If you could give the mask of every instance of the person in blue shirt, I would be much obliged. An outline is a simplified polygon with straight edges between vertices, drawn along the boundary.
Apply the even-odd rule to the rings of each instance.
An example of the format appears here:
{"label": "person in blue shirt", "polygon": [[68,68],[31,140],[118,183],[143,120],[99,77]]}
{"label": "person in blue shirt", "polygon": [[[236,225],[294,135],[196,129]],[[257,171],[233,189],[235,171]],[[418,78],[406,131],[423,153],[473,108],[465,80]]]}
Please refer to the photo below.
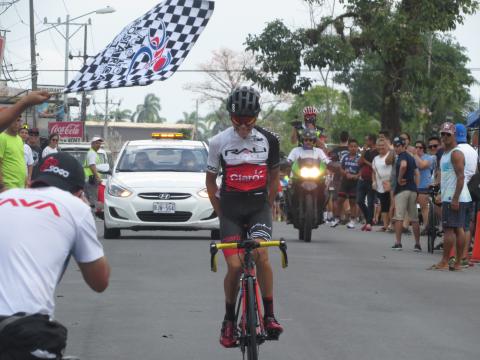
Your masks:
{"label": "person in blue shirt", "polygon": [[358,180],[360,176],[360,165],[359,163],[360,155],[358,151],[358,142],[354,139],[349,139],[348,144],[348,154],[341,159],[340,166],[342,178],[335,211],[336,212],[334,221],[330,225],[331,227],[335,227],[339,224],[340,220],[341,209],[343,208],[344,202],[347,198],[349,200],[350,208],[350,220],[346,227],[351,229],[355,228],[355,220],[357,212],[356,210],[357,206],[356,204],[357,186]]}
{"label": "person in blue shirt", "polygon": [[422,141],[416,141],[415,146],[415,152],[413,155],[417,167],[418,167],[420,175],[420,179],[418,187],[418,194],[417,201],[420,206],[423,220],[423,230],[420,235],[426,235],[426,231],[428,224],[428,207],[429,187],[432,183],[435,175],[436,157],[426,153],[427,148],[425,143]]}

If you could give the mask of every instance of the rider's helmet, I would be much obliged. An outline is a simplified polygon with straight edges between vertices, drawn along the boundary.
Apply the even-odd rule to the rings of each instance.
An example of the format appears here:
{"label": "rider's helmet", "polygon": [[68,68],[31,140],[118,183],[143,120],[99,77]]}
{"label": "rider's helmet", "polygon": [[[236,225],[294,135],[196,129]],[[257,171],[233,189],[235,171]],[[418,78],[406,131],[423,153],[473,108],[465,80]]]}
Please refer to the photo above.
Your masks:
{"label": "rider's helmet", "polygon": [[241,86],[234,89],[227,99],[227,109],[230,115],[244,117],[257,117],[260,111],[260,96],[259,92],[252,87],[246,86]]}
{"label": "rider's helmet", "polygon": [[314,106],[306,106],[303,110],[303,114],[305,119],[310,118],[316,118],[318,111]]}

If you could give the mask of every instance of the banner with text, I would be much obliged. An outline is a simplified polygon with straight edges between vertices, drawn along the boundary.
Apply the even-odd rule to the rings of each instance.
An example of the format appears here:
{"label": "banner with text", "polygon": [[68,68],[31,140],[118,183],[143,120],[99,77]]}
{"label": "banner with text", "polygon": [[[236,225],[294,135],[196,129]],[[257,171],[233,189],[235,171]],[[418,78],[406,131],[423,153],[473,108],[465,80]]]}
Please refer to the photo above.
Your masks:
{"label": "banner with text", "polygon": [[84,132],[84,122],[78,121],[80,122],[49,122],[48,125],[49,134],[55,133],[59,135],[61,142],[80,142],[83,140]]}

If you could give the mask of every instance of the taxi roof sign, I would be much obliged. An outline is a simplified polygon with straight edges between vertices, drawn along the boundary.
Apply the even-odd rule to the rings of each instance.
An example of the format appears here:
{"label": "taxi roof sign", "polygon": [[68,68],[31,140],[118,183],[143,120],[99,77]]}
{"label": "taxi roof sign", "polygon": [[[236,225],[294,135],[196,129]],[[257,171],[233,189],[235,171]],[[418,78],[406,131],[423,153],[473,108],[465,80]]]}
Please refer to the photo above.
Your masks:
{"label": "taxi roof sign", "polygon": [[155,132],[151,134],[151,137],[154,139],[184,139],[184,134],[182,133],[167,133]]}

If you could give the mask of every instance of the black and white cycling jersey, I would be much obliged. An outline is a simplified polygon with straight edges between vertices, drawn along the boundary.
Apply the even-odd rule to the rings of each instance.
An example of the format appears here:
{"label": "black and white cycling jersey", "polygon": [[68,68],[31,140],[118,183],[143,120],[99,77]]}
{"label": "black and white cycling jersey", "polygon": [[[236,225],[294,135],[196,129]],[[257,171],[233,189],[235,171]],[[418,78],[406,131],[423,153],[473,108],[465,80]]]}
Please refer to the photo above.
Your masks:
{"label": "black and white cycling jersey", "polygon": [[275,168],[279,165],[279,142],[277,137],[272,133],[260,127],[256,126],[252,130],[249,136],[245,139],[239,136],[232,126],[212,138],[209,144],[209,153],[207,167],[208,172],[217,173],[222,169],[223,171],[223,177],[221,191],[251,192],[254,191],[265,191],[267,186],[269,171]]}

